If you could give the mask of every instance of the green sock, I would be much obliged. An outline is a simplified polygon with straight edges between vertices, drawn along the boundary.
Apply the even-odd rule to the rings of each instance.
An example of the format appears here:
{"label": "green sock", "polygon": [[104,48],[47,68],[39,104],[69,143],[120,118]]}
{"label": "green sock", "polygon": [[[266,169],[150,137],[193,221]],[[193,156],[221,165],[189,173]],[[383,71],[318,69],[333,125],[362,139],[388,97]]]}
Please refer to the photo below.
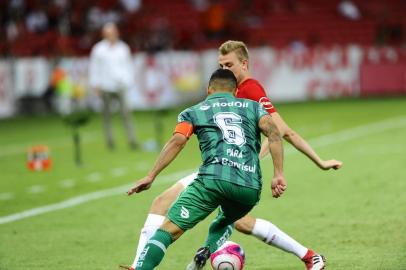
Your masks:
{"label": "green sock", "polygon": [[233,225],[234,224],[230,225],[225,224],[223,218],[225,216],[219,215],[211,224],[209,230],[209,234],[207,239],[205,243],[205,246],[209,247],[211,253],[215,252],[223,243],[229,239],[232,233],[233,229]]}
{"label": "green sock", "polygon": [[173,242],[171,234],[169,232],[159,229],[158,229],[153,236],[147,243],[139,258],[136,266],[136,270],[153,270],[160,263],[164,256],[167,248]]}

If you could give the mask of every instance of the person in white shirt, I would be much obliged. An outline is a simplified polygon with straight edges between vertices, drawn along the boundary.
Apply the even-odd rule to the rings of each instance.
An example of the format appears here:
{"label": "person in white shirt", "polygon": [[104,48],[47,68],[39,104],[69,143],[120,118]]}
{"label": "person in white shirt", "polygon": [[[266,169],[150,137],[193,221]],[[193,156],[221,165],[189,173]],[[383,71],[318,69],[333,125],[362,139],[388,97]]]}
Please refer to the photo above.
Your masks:
{"label": "person in white shirt", "polygon": [[113,150],[115,147],[112,131],[110,112],[113,99],[118,100],[122,117],[130,145],[134,150],[137,146],[131,114],[128,110],[126,102],[126,91],[130,88],[133,83],[133,67],[130,48],[127,44],[119,39],[119,32],[115,23],[108,23],[103,26],[102,33],[103,39],[92,47],[90,58],[89,83],[91,88],[97,92],[102,97],[103,103],[103,116],[105,133],[108,147]]}

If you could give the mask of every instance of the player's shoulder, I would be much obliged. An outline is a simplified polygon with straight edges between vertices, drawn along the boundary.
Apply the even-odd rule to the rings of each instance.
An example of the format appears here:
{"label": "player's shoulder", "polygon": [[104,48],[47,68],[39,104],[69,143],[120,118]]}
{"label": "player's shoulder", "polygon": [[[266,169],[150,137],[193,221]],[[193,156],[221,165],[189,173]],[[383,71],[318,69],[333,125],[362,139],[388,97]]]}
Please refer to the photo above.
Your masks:
{"label": "player's shoulder", "polygon": [[234,103],[237,107],[241,107],[250,111],[257,111],[258,106],[261,104],[254,100],[242,97],[240,98],[237,97],[234,99]]}
{"label": "player's shoulder", "polygon": [[106,42],[104,40],[100,40],[102,41],[99,41],[95,44],[93,45],[92,50],[91,49],[92,54],[99,54],[103,52],[105,50],[106,46]]}
{"label": "player's shoulder", "polygon": [[214,107],[217,106],[208,100],[204,100],[183,110],[181,114],[184,115],[186,115],[192,118],[197,118],[203,114],[205,114],[213,108],[214,105]]}
{"label": "player's shoulder", "polygon": [[198,116],[200,112],[203,112],[210,108],[211,108],[210,104],[206,104],[205,100],[196,104],[186,108],[178,114],[178,122],[188,121],[189,122],[193,122]]}
{"label": "player's shoulder", "polygon": [[189,107],[185,109],[180,112],[178,116],[178,119],[177,119],[179,123],[181,122],[188,121],[188,122],[190,121],[190,117],[191,107]]}
{"label": "player's shoulder", "polygon": [[239,87],[240,90],[248,88],[251,90],[256,88],[259,89],[263,90],[264,89],[262,85],[261,85],[259,81],[253,78],[249,78],[240,84]]}
{"label": "player's shoulder", "polygon": [[204,100],[203,102],[200,102],[194,105],[188,107],[183,110],[180,114],[188,114],[192,112],[197,111],[200,107],[201,106],[204,104]]}
{"label": "player's shoulder", "polygon": [[99,50],[102,48],[107,46],[107,42],[105,40],[101,40],[99,41],[95,44],[93,48]]}
{"label": "player's shoulder", "polygon": [[238,86],[237,97],[241,98],[245,98],[253,100],[259,102],[260,98],[266,96],[266,92],[265,91],[261,84],[256,80],[251,78],[248,79],[244,81]]}
{"label": "player's shoulder", "polygon": [[125,49],[131,50],[130,49],[130,48],[128,44],[122,40],[118,40],[117,44],[121,47]]}
{"label": "player's shoulder", "polygon": [[205,111],[211,108],[212,106],[212,105],[208,100],[204,100],[188,108],[190,112],[191,111],[195,111],[196,112],[201,111]]}

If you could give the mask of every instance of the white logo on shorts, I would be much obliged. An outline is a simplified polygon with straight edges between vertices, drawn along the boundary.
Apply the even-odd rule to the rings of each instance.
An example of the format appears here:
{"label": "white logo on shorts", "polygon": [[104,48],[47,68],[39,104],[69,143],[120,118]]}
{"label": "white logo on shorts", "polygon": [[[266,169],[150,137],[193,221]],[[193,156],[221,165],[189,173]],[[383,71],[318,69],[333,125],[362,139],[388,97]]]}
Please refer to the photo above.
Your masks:
{"label": "white logo on shorts", "polygon": [[188,219],[189,217],[189,210],[187,209],[183,206],[181,206],[181,212],[180,216],[185,219]]}

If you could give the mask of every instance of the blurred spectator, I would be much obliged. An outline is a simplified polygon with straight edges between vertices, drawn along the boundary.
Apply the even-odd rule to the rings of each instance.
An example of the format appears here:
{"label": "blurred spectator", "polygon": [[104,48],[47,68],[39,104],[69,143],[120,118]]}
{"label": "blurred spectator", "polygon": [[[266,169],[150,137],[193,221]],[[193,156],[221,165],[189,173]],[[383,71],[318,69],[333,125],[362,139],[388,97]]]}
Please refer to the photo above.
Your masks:
{"label": "blurred spectator", "polygon": [[62,34],[67,34],[68,32],[68,27],[69,23],[68,18],[68,10],[67,2],[65,1],[59,0],[55,0],[49,4],[47,9],[49,24],[49,28],[53,30],[57,30]]}
{"label": "blurred spectator", "polygon": [[298,39],[294,39],[289,43],[288,47],[291,52],[295,54],[300,54],[306,51],[307,49],[303,41],[302,41]]}
{"label": "blurred spectator", "polygon": [[26,26],[29,32],[36,33],[40,33],[44,32],[48,30],[48,23],[49,23],[47,15],[44,11],[38,8],[36,8],[27,14],[26,19]]}
{"label": "blurred spectator", "polygon": [[191,31],[184,29],[180,31],[179,32],[177,36],[176,44],[175,44],[177,49],[184,50],[193,50],[195,47],[195,39],[196,39],[200,36],[196,33],[192,33]]}
{"label": "blurred spectator", "polygon": [[55,109],[57,112],[64,116],[74,113],[82,111],[86,109],[86,93],[84,87],[79,83],[74,81],[65,69],[61,65],[56,65],[51,74],[49,87],[43,97],[46,99],[48,107],[53,101]]}
{"label": "blurred spectator", "polygon": [[14,41],[19,35],[21,31],[19,29],[19,25],[22,26],[21,22],[20,24],[14,21],[10,21],[6,26],[6,33],[7,39],[10,43],[10,41]]}
{"label": "blurred spectator", "polygon": [[251,1],[245,0],[240,2],[239,12],[236,15],[238,21],[251,29],[253,28],[257,28],[262,25],[263,15],[267,12],[267,8],[265,8],[261,6],[262,2],[258,3],[258,1],[253,2]]}
{"label": "blurred spectator", "polygon": [[165,50],[171,49],[173,41],[171,29],[170,28],[168,22],[165,18],[156,18],[153,22],[148,30],[146,44],[146,48],[150,53],[154,53]]}
{"label": "blurred spectator", "polygon": [[[290,37],[300,38],[307,45],[322,43],[326,45],[356,43],[364,45],[372,45],[374,40],[380,44],[401,45],[405,39],[405,16],[402,12],[405,8],[405,1],[356,1],[352,0],[322,1],[276,0],[192,0],[172,1],[156,0],[152,1],[132,0],[91,0],[87,1],[75,0],[0,0],[0,50],[2,55],[25,56],[43,55],[48,56],[71,55],[87,55],[98,36],[97,31],[107,22],[120,23],[125,41],[130,43],[132,48],[154,52],[169,49],[201,49],[214,47],[220,39],[246,39],[247,43],[254,45],[288,46]],[[345,20],[359,21],[348,28]],[[332,28],[338,31],[325,31]],[[316,14],[322,15],[312,18]]]}
{"label": "blurred spectator", "polygon": [[227,19],[227,12],[225,8],[221,2],[216,0],[212,0],[212,1],[208,8],[203,15],[204,16],[203,21],[204,30],[208,38],[212,40],[219,40],[223,39],[226,33]]}
{"label": "blurred spectator", "polygon": [[348,0],[344,0],[339,3],[338,8],[339,13],[346,18],[352,20],[358,20],[361,18],[361,14],[358,8],[352,1]]}
{"label": "blurred spectator", "polygon": [[199,11],[200,12],[205,12],[203,11],[207,10],[209,5],[208,0],[190,0],[195,10]]}
{"label": "blurred spectator", "polygon": [[48,107],[50,102],[49,100],[53,98],[56,93],[56,98],[55,102],[56,104],[55,108],[59,113],[63,115],[67,115],[73,112],[72,104],[73,88],[73,84],[65,70],[59,66],[56,66],[52,72],[50,80],[50,86],[46,93],[44,94],[44,98],[47,99]]}
{"label": "blurred spectator", "polygon": [[69,24],[70,34],[75,37],[79,37],[85,34],[86,28],[86,24],[84,23],[86,20],[87,13],[88,7],[82,2],[80,2],[80,5],[76,6],[72,6],[72,9],[70,9],[68,14],[69,18]]}
{"label": "blurred spectator", "polygon": [[141,7],[142,3],[141,0],[120,0],[120,2],[121,4],[128,13],[134,13],[138,11]]}
{"label": "blurred spectator", "polygon": [[401,24],[395,23],[391,23],[383,22],[377,26],[376,33],[376,43],[380,45],[386,44],[395,45],[400,45],[402,44],[404,40],[404,36],[403,27]]}
{"label": "blurred spectator", "polygon": [[133,83],[133,63],[130,49],[127,44],[119,39],[119,32],[115,23],[108,23],[104,25],[102,30],[103,40],[94,45],[91,52],[90,59],[89,81],[90,87],[96,91],[101,97],[103,101],[103,115],[105,134],[108,148],[114,149],[115,145],[112,132],[111,119],[110,115],[113,103],[113,100],[117,100],[119,104],[121,114],[128,138],[130,146],[133,150],[137,145],[132,120],[131,114],[128,110],[126,102],[126,93]]}
{"label": "blurred spectator", "polygon": [[9,0],[9,5],[8,12],[11,18],[14,19],[18,18],[23,16],[25,9],[25,1],[23,0],[11,0],[10,2]]}
{"label": "blurred spectator", "polygon": [[54,5],[58,7],[62,10],[64,10],[68,8],[68,0],[54,0],[53,3]]}
{"label": "blurred spectator", "polygon": [[93,30],[101,28],[104,25],[109,22],[117,23],[121,20],[121,16],[117,10],[113,9],[109,10],[105,10],[98,6],[94,6],[89,10],[88,14],[88,18],[89,28]]}

